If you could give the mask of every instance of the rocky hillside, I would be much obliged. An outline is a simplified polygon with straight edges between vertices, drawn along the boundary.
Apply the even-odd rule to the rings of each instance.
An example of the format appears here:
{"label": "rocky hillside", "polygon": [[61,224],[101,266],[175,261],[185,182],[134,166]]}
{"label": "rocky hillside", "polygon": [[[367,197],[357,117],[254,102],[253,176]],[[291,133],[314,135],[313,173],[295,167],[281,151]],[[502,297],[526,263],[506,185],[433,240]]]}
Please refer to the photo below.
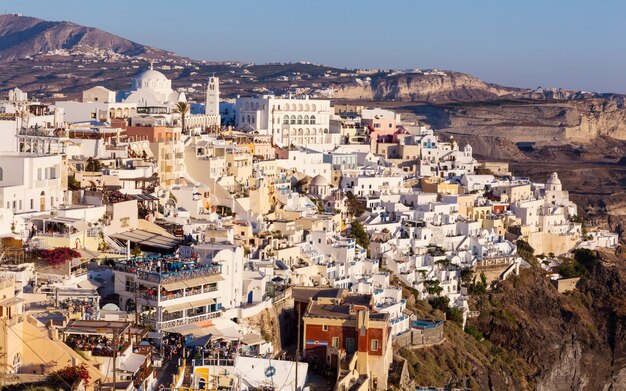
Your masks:
{"label": "rocky hillside", "polygon": [[96,50],[112,51],[119,54],[131,56],[141,56],[153,58],[172,56],[173,54],[160,49],[157,49],[134,42],[95,28],[87,27],[64,21],[59,22],[47,21],[36,18],[11,14],[1,14],[0,19],[0,62],[7,62],[44,52],[48,52],[62,49],[87,51]]}
{"label": "rocky hillside", "polygon": [[427,387],[465,387],[478,390],[619,390],[626,389],[626,260],[610,254],[603,254],[597,258],[591,256],[586,260],[587,275],[581,279],[576,292],[559,294],[549,282],[543,271],[537,268],[523,270],[520,276],[512,277],[491,292],[474,297],[471,306],[480,311],[480,316],[470,320],[465,332],[453,322],[446,323],[446,341],[441,345],[410,351],[404,350],[400,352],[411,367],[411,375],[417,385]]}
{"label": "rocky hillside", "polygon": [[537,390],[613,390],[626,389],[626,303],[624,299],[626,292],[626,269],[623,259],[610,254],[602,254],[599,258],[589,257],[584,262],[589,273],[579,281],[578,291],[560,295],[538,269],[527,270],[519,277],[508,280],[496,291],[477,299],[476,306],[482,314],[475,323],[488,341],[520,358],[530,366],[528,375]]}

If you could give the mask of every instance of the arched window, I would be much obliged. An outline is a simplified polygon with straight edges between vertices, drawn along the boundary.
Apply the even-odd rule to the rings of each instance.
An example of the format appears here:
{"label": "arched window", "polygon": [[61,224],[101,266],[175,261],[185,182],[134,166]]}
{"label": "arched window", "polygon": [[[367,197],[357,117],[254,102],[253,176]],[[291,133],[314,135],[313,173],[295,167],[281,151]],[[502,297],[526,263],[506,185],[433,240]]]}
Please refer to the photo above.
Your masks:
{"label": "arched window", "polygon": [[3,181],[3,170],[0,166],[0,181]]}
{"label": "arched window", "polygon": [[289,116],[287,115],[285,115],[283,119],[283,123],[285,124],[289,124]]}
{"label": "arched window", "polygon": [[290,110],[290,106],[289,104],[285,104],[284,109],[285,111],[289,111]]}
{"label": "arched window", "polygon": [[206,381],[204,378],[200,378],[198,384],[198,388],[202,390],[206,389],[207,382]]}
{"label": "arched window", "polygon": [[291,122],[289,123],[293,124],[296,124],[296,116],[294,115],[291,116]]}
{"label": "arched window", "polygon": [[310,116],[306,115],[304,117],[304,123],[305,125],[309,124],[309,117]]}
{"label": "arched window", "polygon": [[317,122],[315,122],[316,120],[314,115],[313,114],[310,118],[310,124],[314,125]]}
{"label": "arched window", "polygon": [[303,105],[301,104],[298,105],[298,110],[301,111],[303,111]]}
{"label": "arched window", "polygon": [[297,124],[302,124],[302,115],[299,115],[297,118]]}

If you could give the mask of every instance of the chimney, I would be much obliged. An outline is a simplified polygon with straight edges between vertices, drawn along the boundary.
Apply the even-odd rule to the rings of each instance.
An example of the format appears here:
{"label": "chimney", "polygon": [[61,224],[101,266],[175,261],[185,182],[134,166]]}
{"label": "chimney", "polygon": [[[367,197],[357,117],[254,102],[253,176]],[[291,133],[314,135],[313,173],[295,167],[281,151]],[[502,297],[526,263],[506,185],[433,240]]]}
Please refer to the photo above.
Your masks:
{"label": "chimney", "polygon": [[369,310],[359,310],[357,313],[357,329],[358,337],[357,365],[356,369],[360,375],[367,375],[369,372],[368,358],[369,342]]}

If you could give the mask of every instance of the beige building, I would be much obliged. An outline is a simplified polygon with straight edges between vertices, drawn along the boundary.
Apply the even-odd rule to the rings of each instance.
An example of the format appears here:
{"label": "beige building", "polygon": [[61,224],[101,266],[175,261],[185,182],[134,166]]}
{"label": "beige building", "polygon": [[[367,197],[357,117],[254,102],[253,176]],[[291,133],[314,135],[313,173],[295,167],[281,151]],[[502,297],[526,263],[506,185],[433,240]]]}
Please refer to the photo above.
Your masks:
{"label": "beige building", "polygon": [[45,380],[48,374],[70,366],[85,364],[91,377],[91,381],[88,390],[94,390],[96,382],[104,380],[103,374],[88,361],[61,341],[54,326],[44,326],[37,320],[23,313],[22,308],[22,299],[15,296],[15,280],[13,276],[2,275],[0,279],[0,352],[0,366],[4,374],[4,385],[9,384],[25,383]]}

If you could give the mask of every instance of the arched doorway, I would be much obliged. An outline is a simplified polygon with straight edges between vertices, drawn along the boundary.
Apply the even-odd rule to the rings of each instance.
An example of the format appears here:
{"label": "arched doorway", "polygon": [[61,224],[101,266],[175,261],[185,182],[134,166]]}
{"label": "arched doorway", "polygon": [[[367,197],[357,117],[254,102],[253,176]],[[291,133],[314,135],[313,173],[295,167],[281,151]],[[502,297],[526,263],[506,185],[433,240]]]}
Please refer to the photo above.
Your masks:
{"label": "arched doorway", "polygon": [[45,191],[42,191],[40,194],[40,211],[45,211]]}

